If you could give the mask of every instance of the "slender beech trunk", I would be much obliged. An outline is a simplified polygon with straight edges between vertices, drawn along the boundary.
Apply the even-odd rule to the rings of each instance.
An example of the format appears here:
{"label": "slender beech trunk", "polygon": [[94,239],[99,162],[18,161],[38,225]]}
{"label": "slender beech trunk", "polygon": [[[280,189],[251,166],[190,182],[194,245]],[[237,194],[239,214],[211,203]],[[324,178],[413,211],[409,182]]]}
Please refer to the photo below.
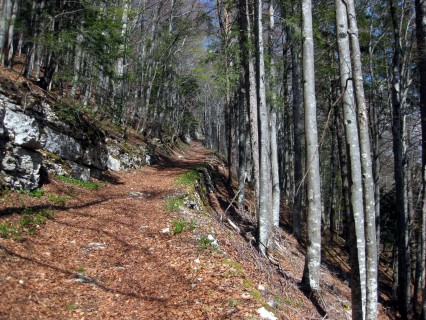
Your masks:
{"label": "slender beech trunk", "polygon": [[351,271],[352,315],[353,319],[365,319],[366,307],[366,260],[364,218],[364,211],[363,190],[361,160],[357,119],[351,65],[350,50],[346,2],[340,0],[336,0],[336,14],[337,34],[339,55],[340,73],[343,107],[343,114],[346,137],[346,143],[348,151],[350,180],[351,200],[352,225],[351,262]]}
{"label": "slender beech trunk", "polygon": [[372,112],[372,117],[370,117],[371,121],[370,122],[372,138],[373,164],[373,178],[375,186],[374,194],[375,198],[376,230],[376,236],[377,254],[378,264],[379,266],[380,252],[380,187],[379,183],[380,175],[380,158],[379,156],[381,147],[380,146],[379,121],[378,120],[378,104],[376,101],[376,92],[377,94],[375,77],[373,65],[374,52],[374,48],[372,42],[372,35],[374,31],[373,24],[370,27],[369,59],[369,69],[371,81],[371,104],[370,109]]}
{"label": "slender beech trunk", "polygon": [[[335,197],[336,199],[336,176],[337,178],[336,172],[337,168],[336,163],[336,126],[330,126],[330,138],[331,142],[330,161],[330,176],[328,181],[329,185],[328,192],[329,190],[328,199],[328,207],[325,208],[328,212],[328,219],[327,223],[329,224],[329,229],[330,233],[329,240],[332,243],[334,239],[335,231],[335,224],[336,218],[335,220],[336,211],[335,213],[336,202]],[[333,88],[330,88],[330,92],[329,97],[330,108],[329,112],[332,112],[332,108],[335,108],[332,104],[334,100],[332,92]]]}
{"label": "slender beech trunk", "polygon": [[238,167],[238,202],[241,206],[241,208],[244,208],[245,200],[245,192],[246,170],[246,163],[247,165],[246,156],[246,134],[247,130],[246,111],[246,100],[245,91],[243,88],[243,84],[245,81],[244,76],[242,76],[241,87],[239,91],[239,111],[238,115],[239,123],[238,153],[239,164]]}
{"label": "slender beech trunk", "polygon": [[274,16],[274,1],[271,0],[269,6],[269,38],[270,74],[271,106],[270,111],[271,157],[272,190],[272,201],[273,221],[273,225],[278,227],[280,219],[280,187],[278,155],[277,132],[277,115],[276,90],[275,86],[277,77],[273,53],[273,46]]}
{"label": "slender beech trunk", "polygon": [[306,168],[307,172],[306,176],[307,184],[307,212],[308,216],[307,233],[307,251],[305,259],[305,264],[302,282],[307,285],[310,291],[315,293],[320,291],[321,244],[321,198],[319,156],[319,151],[316,112],[314,54],[313,32],[312,25],[312,5],[311,0],[302,0],[302,26],[303,48],[303,89],[305,120]]}
{"label": "slender beech trunk", "polygon": [[[256,202],[255,207],[258,208],[259,184],[259,175],[260,177],[259,168],[259,139],[258,116],[258,107],[256,85],[256,77],[252,47],[251,35],[252,31],[250,17],[250,12],[249,5],[247,0],[240,0],[240,6],[244,11],[243,28],[242,28],[245,33],[244,50],[242,50],[244,67],[245,73],[246,85],[245,85],[249,118],[250,133],[251,157],[253,164],[253,170],[254,190]],[[244,54],[248,54],[245,57]]]}
{"label": "slender beech trunk", "polygon": [[9,22],[11,18],[13,5],[12,0],[4,0],[6,1],[2,1],[0,15],[0,64],[3,65],[5,59],[7,48],[8,33],[9,27]]}
{"label": "slender beech trunk", "polygon": [[255,0],[255,20],[256,50],[257,89],[258,107],[259,143],[259,189],[258,224],[258,241],[260,250],[264,255],[270,244],[269,242],[272,232],[273,221],[271,203],[271,177],[270,154],[270,141],[269,118],[269,112],[266,102],[265,75],[264,54],[262,12],[263,4],[263,0]]}
{"label": "slender beech trunk", "polygon": [[18,5],[19,1],[18,0],[14,0],[13,3],[10,20],[8,23],[9,25],[7,36],[7,43],[6,47],[4,61],[5,59],[5,65],[11,68],[13,64],[14,46],[13,40],[15,28],[15,23],[18,9]]}
{"label": "slender beech trunk", "polygon": [[81,63],[82,51],[81,44],[83,40],[83,36],[82,34],[78,34],[76,38],[76,43],[74,59],[74,74],[72,84],[71,93],[71,97],[75,97],[77,89],[77,87],[80,75],[80,69]]}
{"label": "slender beech trunk", "polygon": [[292,45],[291,47],[292,81],[292,97],[293,95],[292,105],[294,136],[293,150],[294,154],[294,171],[295,193],[292,218],[293,226],[293,233],[297,239],[301,240],[301,226],[302,206],[303,186],[302,188],[303,172],[302,139],[303,134],[301,112],[301,94],[300,90],[301,84],[300,80],[301,78],[300,61],[299,57],[300,51],[300,40],[293,29],[289,33]]}
{"label": "slender beech trunk", "polygon": [[279,165],[278,159],[277,128],[278,124],[277,119],[277,112],[276,108],[272,108],[270,115],[270,122],[271,132],[270,130],[271,138],[271,163],[272,185],[272,197],[273,225],[277,227],[279,226],[280,218],[280,192]]}
{"label": "slender beech trunk", "polygon": [[222,0],[217,0],[217,10],[218,18],[220,29],[221,36],[222,50],[224,54],[224,58],[225,82],[225,131],[227,139],[226,144],[227,163],[228,169],[228,177],[227,181],[228,185],[231,185],[232,179],[232,116],[232,110],[230,86],[230,64],[229,45],[230,19],[228,9],[228,4],[223,2]]}
{"label": "slender beech trunk", "polygon": [[408,231],[408,214],[406,211],[406,188],[404,175],[403,142],[401,92],[401,62],[402,55],[400,42],[399,25],[394,0],[389,0],[393,29],[394,42],[392,68],[391,101],[393,114],[392,129],[394,161],[394,167],[396,204],[395,208],[397,217],[398,266],[398,305],[400,314],[402,319],[407,319],[409,310],[410,296],[410,261]]}
{"label": "slender beech trunk", "polygon": [[358,115],[359,133],[359,140],[361,156],[361,164],[363,183],[364,207],[365,222],[366,264],[366,297],[367,301],[366,308],[366,320],[373,320],[377,318],[378,276],[378,266],[376,236],[376,230],[375,197],[374,193],[375,189],[373,177],[373,172],[370,143],[369,124],[364,88],[361,58],[361,52],[359,44],[355,5],[353,0],[346,0],[349,25],[350,31],[350,35],[355,95]]}
{"label": "slender beech trunk", "polygon": [[426,320],[426,280],[425,273],[426,251],[425,245],[426,237],[426,1],[422,0],[415,0],[416,18],[416,30],[418,54],[418,63],[420,78],[420,106],[421,118],[422,140],[422,189],[423,187],[422,196],[422,221],[420,241],[421,259],[421,265],[419,271],[424,280],[422,312],[421,319]]}
{"label": "slender beech trunk", "polygon": [[334,120],[335,126],[337,130],[337,142],[339,158],[340,170],[341,177],[342,199],[341,204],[343,212],[343,237],[345,241],[345,247],[349,249],[350,233],[350,224],[351,218],[350,199],[349,178],[347,154],[347,149],[345,148],[344,137],[344,127],[342,121],[342,113],[335,107],[334,116]]}

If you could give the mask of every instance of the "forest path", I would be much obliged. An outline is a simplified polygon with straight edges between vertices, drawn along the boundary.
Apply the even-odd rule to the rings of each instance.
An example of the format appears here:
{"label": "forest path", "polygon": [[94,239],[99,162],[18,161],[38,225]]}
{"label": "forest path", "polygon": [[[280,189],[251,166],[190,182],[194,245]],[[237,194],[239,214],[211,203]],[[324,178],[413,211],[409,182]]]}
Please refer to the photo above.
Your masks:
{"label": "forest path", "polygon": [[[241,265],[232,260],[225,252],[227,247],[233,241],[233,235],[217,227],[217,222],[208,215],[191,210],[173,212],[167,208],[167,199],[183,192],[176,184],[177,176],[184,173],[193,166],[208,161],[212,154],[196,142],[187,151],[174,155],[173,164],[145,167],[137,171],[113,173],[115,183],[109,183],[95,191],[67,185],[60,182],[53,182],[44,187],[45,195],[39,199],[17,194],[1,199],[0,214],[0,223],[14,215],[13,210],[17,211],[29,208],[34,211],[48,206],[47,195],[69,195],[65,206],[55,208],[55,217],[37,230],[35,235],[25,234],[18,240],[0,238],[0,319],[229,319],[259,319],[258,310],[262,305],[253,295],[251,286],[257,284],[247,284],[248,279]],[[187,221],[187,226],[181,234],[170,235],[163,229],[173,229],[173,223],[183,220]],[[213,248],[205,239],[212,234],[219,242],[219,249]],[[197,226],[193,229],[188,227],[192,220]]]}

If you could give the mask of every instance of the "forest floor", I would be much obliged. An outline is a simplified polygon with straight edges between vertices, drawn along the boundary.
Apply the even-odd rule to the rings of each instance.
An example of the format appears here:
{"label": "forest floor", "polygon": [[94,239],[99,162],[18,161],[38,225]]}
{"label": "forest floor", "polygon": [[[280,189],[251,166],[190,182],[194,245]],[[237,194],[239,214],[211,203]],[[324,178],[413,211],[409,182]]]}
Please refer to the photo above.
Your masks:
{"label": "forest floor", "polygon": [[[0,200],[0,231],[10,236],[0,238],[0,319],[263,319],[258,312],[268,309],[279,319],[350,319],[350,290],[346,281],[335,268],[345,264],[344,259],[330,252],[329,267],[324,265],[322,272],[323,295],[327,316],[320,314],[299,286],[304,261],[303,250],[294,238],[283,230],[276,235],[275,264],[261,256],[254,247],[229,224],[221,199],[223,190],[209,196],[210,206],[189,205],[193,209],[181,207],[181,199],[189,196],[188,186],[178,182],[192,169],[199,165],[216,161],[214,154],[195,142],[189,147],[176,151],[161,164],[142,168],[136,171],[111,173],[110,179],[97,189],[89,189],[53,178],[39,193],[27,194],[12,192],[5,194]],[[379,319],[390,319],[381,306]]]}

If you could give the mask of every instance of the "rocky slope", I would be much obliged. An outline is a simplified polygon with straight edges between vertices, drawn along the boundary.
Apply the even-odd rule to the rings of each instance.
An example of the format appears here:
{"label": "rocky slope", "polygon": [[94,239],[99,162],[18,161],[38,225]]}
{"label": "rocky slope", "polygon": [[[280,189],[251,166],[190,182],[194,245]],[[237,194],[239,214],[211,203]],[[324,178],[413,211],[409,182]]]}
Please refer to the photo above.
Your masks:
{"label": "rocky slope", "polygon": [[20,83],[10,81],[4,78],[0,78],[0,176],[3,187],[30,190],[38,188],[46,178],[48,174],[69,176],[83,180],[87,180],[91,177],[100,178],[104,170],[124,170],[137,168],[152,161],[153,156],[148,154],[148,150],[142,141],[130,144],[121,138],[97,127],[87,119],[82,118],[71,124],[62,121],[53,110],[56,101],[43,92],[38,93],[31,88],[28,82]]}

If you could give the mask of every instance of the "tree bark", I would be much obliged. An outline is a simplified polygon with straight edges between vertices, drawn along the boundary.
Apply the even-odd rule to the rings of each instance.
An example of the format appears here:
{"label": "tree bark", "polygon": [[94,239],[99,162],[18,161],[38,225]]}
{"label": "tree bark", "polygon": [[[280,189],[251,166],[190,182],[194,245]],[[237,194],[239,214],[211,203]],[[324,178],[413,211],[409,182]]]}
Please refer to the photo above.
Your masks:
{"label": "tree bark", "polygon": [[302,23],[303,51],[303,89],[305,120],[306,169],[307,191],[307,212],[308,216],[307,227],[307,251],[305,259],[305,264],[302,282],[307,285],[311,292],[318,293],[320,289],[321,246],[321,198],[319,158],[319,153],[316,111],[315,84],[315,68],[313,35],[312,22],[312,5],[311,0],[302,0]]}
{"label": "tree bark", "polygon": [[259,141],[259,191],[258,222],[258,242],[261,253],[265,254],[269,246],[269,242],[272,232],[272,227],[273,223],[271,203],[271,177],[270,154],[270,141],[269,118],[268,108],[266,104],[265,74],[264,59],[263,30],[262,16],[263,0],[255,0],[255,15],[256,55],[256,67],[257,75],[256,79],[257,85],[258,111]]}
{"label": "tree bark", "polygon": [[273,37],[272,39],[274,28],[274,1],[271,0],[269,6],[269,45],[270,67],[270,75],[271,105],[270,112],[271,156],[272,191],[272,203],[273,225],[277,227],[279,226],[280,218],[280,189],[279,168],[277,136],[277,114],[276,91],[275,85],[277,76],[276,73],[275,63],[273,53]]}
{"label": "tree bark", "polygon": [[14,0],[10,18],[8,31],[7,42],[5,50],[5,65],[11,68],[13,64],[14,46],[13,40],[15,27],[15,23],[18,9],[18,5],[19,1],[18,0]]}
{"label": "tree bark", "polygon": [[421,120],[422,142],[422,212],[422,220],[420,242],[420,248],[421,254],[419,271],[422,276],[424,281],[422,311],[421,319],[426,320],[426,280],[425,273],[426,251],[426,247],[425,243],[426,239],[426,1],[422,0],[415,0],[416,20],[416,33],[418,53],[418,63],[420,78],[420,104]]}
{"label": "tree bark", "polygon": [[343,106],[343,114],[347,148],[349,161],[350,185],[352,223],[351,250],[351,271],[352,315],[353,319],[365,319],[366,305],[366,276],[364,214],[363,190],[361,160],[356,109],[354,95],[350,53],[350,47],[348,33],[348,26],[346,2],[342,0],[336,0],[336,18],[340,71],[340,76]]}
{"label": "tree bark", "polygon": [[[239,111],[238,115],[239,123],[238,149],[238,161],[239,159],[238,168],[238,196],[237,198],[241,208],[244,208],[245,202],[245,191],[246,171],[246,167],[247,163],[246,158],[246,134],[247,130],[246,111],[246,100],[245,91],[242,86],[239,91]],[[245,81],[244,76],[243,75],[241,81],[241,87]]]}
{"label": "tree bark", "polygon": [[353,71],[355,95],[358,114],[360,153],[361,151],[361,163],[364,201],[366,256],[366,320],[373,320],[377,318],[377,302],[378,294],[377,290],[378,286],[378,266],[376,236],[376,228],[375,197],[374,193],[375,189],[373,175],[370,141],[368,116],[364,89],[360,47],[358,33],[355,5],[353,0],[346,0],[347,9],[350,32],[351,52]]}
{"label": "tree bark", "polygon": [[396,206],[395,207],[397,218],[398,265],[398,308],[402,319],[407,319],[409,310],[410,298],[410,259],[409,248],[408,225],[408,213],[406,209],[407,204],[403,153],[402,107],[401,102],[401,60],[402,56],[399,29],[399,25],[394,0],[389,0],[393,29],[393,33],[394,41],[393,46],[392,75],[391,93],[392,115],[392,130],[393,142],[394,164]]}
{"label": "tree bark", "polygon": [[292,82],[292,97],[293,95],[292,104],[293,117],[294,139],[293,147],[294,157],[294,174],[295,192],[293,209],[292,220],[293,233],[297,239],[301,240],[301,226],[302,206],[303,186],[302,188],[303,173],[302,138],[303,132],[301,114],[301,101],[300,82],[301,76],[300,65],[301,65],[299,57],[300,51],[300,40],[296,35],[294,30],[290,30],[289,35],[291,38],[290,42],[294,45],[291,46]]}
{"label": "tree bark", "polygon": [[13,4],[11,0],[4,0],[6,1],[2,1],[0,15],[0,64],[2,64],[3,66],[5,56],[6,54],[7,42],[9,26],[9,22],[12,14],[12,10]]}

